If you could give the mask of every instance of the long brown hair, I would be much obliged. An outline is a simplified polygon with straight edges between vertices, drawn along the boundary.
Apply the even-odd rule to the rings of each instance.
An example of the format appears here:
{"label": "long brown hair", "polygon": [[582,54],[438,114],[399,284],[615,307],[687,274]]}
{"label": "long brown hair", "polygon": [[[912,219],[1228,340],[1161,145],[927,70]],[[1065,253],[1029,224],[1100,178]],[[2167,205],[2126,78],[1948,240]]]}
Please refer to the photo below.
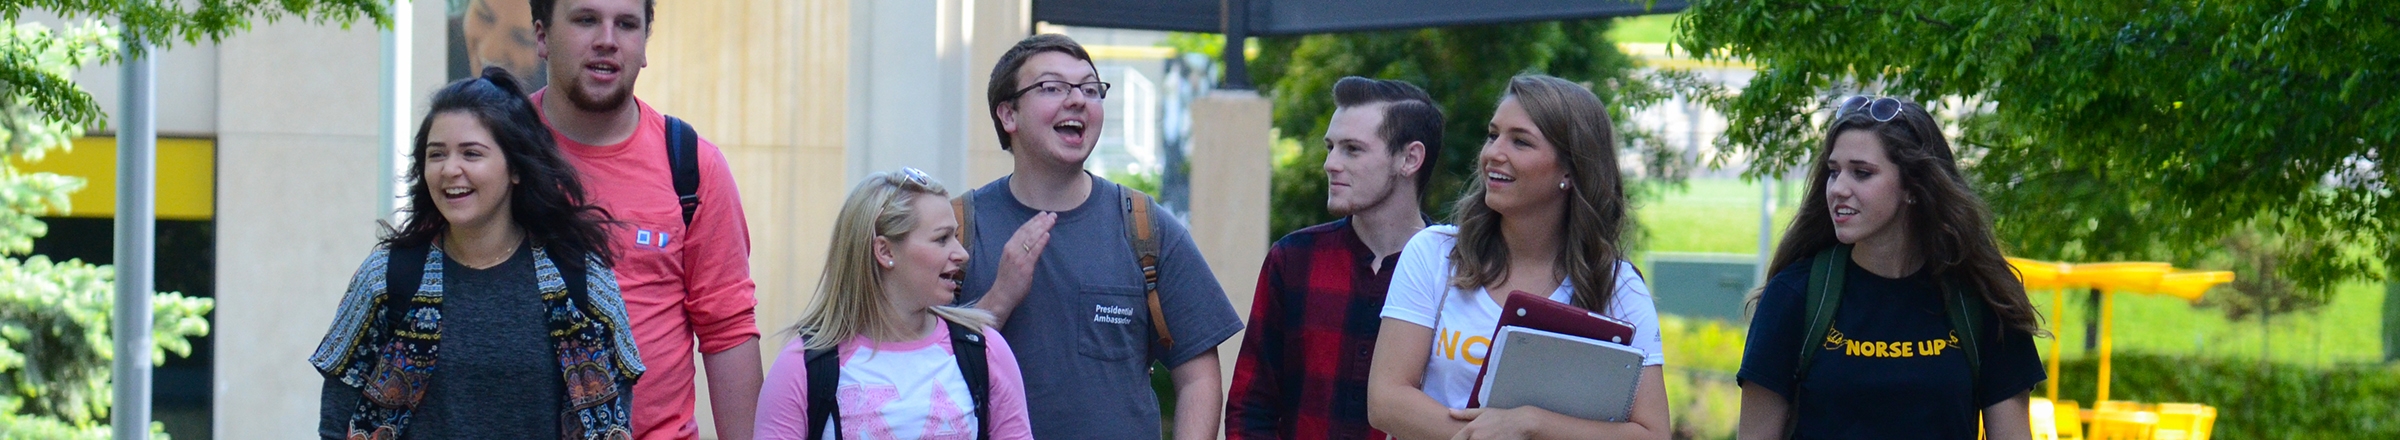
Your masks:
{"label": "long brown hair", "polygon": [[2020,279],[2005,259],[1996,240],[1990,211],[1958,170],[1954,153],[1931,115],[1919,104],[1901,99],[1902,112],[1889,122],[1877,121],[1863,111],[1846,112],[1831,123],[1808,174],[1812,180],[1808,190],[1767,268],[1771,275],[1838,244],[1826,202],[1826,184],[1831,172],[1825,161],[1837,137],[1853,130],[1873,132],[1896,168],[1904,193],[1921,203],[1903,205],[1909,244],[1927,272],[1946,286],[1963,283],[1964,290],[1979,294],[1995,315],[2010,328],[2041,336],[2040,317],[2030,304]]}
{"label": "long brown hair", "polygon": [[[1522,75],[1512,78],[1502,101],[1513,99],[1526,111],[1542,136],[1552,142],[1558,161],[1572,180],[1560,227],[1561,245],[1554,264],[1575,287],[1572,304],[1591,311],[1604,311],[1613,299],[1619,263],[1625,255],[1619,245],[1628,226],[1629,211],[1617,162],[1613,123],[1600,99],[1586,87],[1560,78],[1543,75]],[[1478,181],[1470,183],[1455,207],[1452,222],[1458,225],[1457,244],[1450,254],[1453,287],[1468,289],[1496,284],[1508,274],[1509,251],[1501,231],[1501,216],[1486,204],[1482,173],[1476,173]]]}

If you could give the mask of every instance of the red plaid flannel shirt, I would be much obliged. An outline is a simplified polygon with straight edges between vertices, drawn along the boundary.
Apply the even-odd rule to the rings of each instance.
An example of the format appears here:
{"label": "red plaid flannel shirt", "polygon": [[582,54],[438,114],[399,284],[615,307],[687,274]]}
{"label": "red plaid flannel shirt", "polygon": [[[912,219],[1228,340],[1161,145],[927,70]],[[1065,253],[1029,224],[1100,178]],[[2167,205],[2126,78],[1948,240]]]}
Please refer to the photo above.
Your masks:
{"label": "red plaid flannel shirt", "polygon": [[1399,253],[1385,257],[1380,274],[1373,270],[1374,256],[1346,219],[1295,231],[1273,244],[1264,263],[1242,347],[1235,365],[1226,414],[1226,439],[1342,439],[1381,440],[1387,436],[1371,427],[1367,418],[1367,382],[1373,349],[1381,323],[1380,314]]}

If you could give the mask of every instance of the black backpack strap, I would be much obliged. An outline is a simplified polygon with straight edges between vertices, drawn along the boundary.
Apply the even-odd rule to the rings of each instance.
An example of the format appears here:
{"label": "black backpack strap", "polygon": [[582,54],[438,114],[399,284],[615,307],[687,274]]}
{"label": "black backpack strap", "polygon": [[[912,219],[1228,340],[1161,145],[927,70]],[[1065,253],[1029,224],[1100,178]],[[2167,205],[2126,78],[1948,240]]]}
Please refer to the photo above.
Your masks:
{"label": "black backpack strap", "polygon": [[1792,391],[1786,413],[1787,417],[1784,429],[1785,438],[1791,438],[1796,433],[1799,411],[1801,383],[1808,375],[1815,354],[1822,349],[1823,342],[1829,333],[1841,301],[1851,245],[1838,244],[1816,254],[1813,259],[1803,306],[1803,331],[1798,356],[1790,386]]}
{"label": "black backpack strap", "polygon": [[383,309],[383,317],[385,328],[401,325],[411,297],[416,294],[422,282],[423,270],[430,253],[430,244],[420,246],[402,246],[394,245],[388,249],[386,264],[386,288],[385,295],[381,302]]}
{"label": "black backpack strap", "polygon": [[1159,281],[1160,247],[1155,225],[1150,213],[1151,201],[1147,194],[1121,184],[1116,184],[1122,193],[1127,237],[1136,257],[1136,262],[1143,275],[1143,285],[1153,329],[1158,336],[1155,343],[1158,350],[1162,351],[1174,348],[1174,341],[1163,311],[1162,301],[1158,289]]}
{"label": "black backpack strap", "polygon": [[808,430],[805,438],[819,438],[827,426],[832,426],[837,438],[841,432],[840,419],[832,416],[838,412],[838,402],[836,398],[840,365],[839,365],[838,347],[833,348],[806,350],[804,358],[808,376]]}
{"label": "black backpack strap", "polygon": [[[583,254],[567,255],[563,253],[551,255],[554,265],[561,275],[572,302],[585,304],[585,307],[591,307],[588,290],[588,281],[586,261]],[[586,310],[597,311],[597,308],[590,308]]]}
{"label": "black backpack strap", "polygon": [[979,423],[977,440],[989,439],[991,424],[989,406],[989,389],[990,385],[987,352],[987,346],[980,331],[952,322],[945,320],[949,327],[952,349],[963,379],[969,390],[974,406],[974,411]]}
{"label": "black backpack strap", "polygon": [[688,226],[701,203],[698,195],[699,179],[697,152],[698,136],[693,128],[683,120],[672,116],[665,116],[666,124],[666,144],[675,189],[681,206],[683,222]]}

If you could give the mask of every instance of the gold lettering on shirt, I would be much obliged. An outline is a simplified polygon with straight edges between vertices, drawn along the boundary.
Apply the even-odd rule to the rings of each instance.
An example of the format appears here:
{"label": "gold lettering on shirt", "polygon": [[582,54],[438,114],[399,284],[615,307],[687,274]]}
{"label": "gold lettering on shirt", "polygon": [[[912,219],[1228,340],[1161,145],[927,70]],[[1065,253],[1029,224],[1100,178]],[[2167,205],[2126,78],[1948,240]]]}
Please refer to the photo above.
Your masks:
{"label": "gold lettering on shirt", "polygon": [[1877,358],[1904,358],[1941,356],[1951,349],[1958,346],[1958,338],[1953,331],[1947,339],[1938,339],[1918,341],[1866,341],[1851,339],[1837,329],[1830,329],[1823,344],[1823,350],[1840,351],[1847,356]]}

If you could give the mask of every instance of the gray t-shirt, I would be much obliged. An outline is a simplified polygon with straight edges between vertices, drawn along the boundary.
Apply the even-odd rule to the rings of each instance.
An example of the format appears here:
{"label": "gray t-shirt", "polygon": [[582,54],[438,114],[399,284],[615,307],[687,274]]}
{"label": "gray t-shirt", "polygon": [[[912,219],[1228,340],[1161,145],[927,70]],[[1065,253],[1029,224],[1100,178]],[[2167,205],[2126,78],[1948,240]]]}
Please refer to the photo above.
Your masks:
{"label": "gray t-shirt", "polygon": [[[445,258],[443,269],[444,294],[440,322],[442,337],[438,350],[436,368],[425,395],[406,425],[405,439],[492,438],[558,438],[565,390],[560,367],[548,333],[545,306],[536,283],[530,245],[522,247],[504,263],[479,271]],[[360,397],[360,390],[333,380],[323,382],[321,434],[337,434],[345,429]]]}
{"label": "gray t-shirt", "polygon": [[[1214,347],[1243,328],[1240,320],[1182,222],[1154,203],[1150,209],[1160,246],[1159,290],[1163,310],[1177,345],[1157,349],[1142,279],[1126,230],[1123,195],[1117,185],[1093,175],[1094,189],[1082,206],[1060,213],[1026,296],[1001,328],[1021,365],[1034,437],[1056,439],[1148,437],[1161,432],[1159,406],[1147,368],[1154,360],[1174,367]],[[1004,246],[1017,229],[1037,213],[1009,193],[1007,176],[978,189],[966,283],[959,304],[973,304],[991,288]]]}

